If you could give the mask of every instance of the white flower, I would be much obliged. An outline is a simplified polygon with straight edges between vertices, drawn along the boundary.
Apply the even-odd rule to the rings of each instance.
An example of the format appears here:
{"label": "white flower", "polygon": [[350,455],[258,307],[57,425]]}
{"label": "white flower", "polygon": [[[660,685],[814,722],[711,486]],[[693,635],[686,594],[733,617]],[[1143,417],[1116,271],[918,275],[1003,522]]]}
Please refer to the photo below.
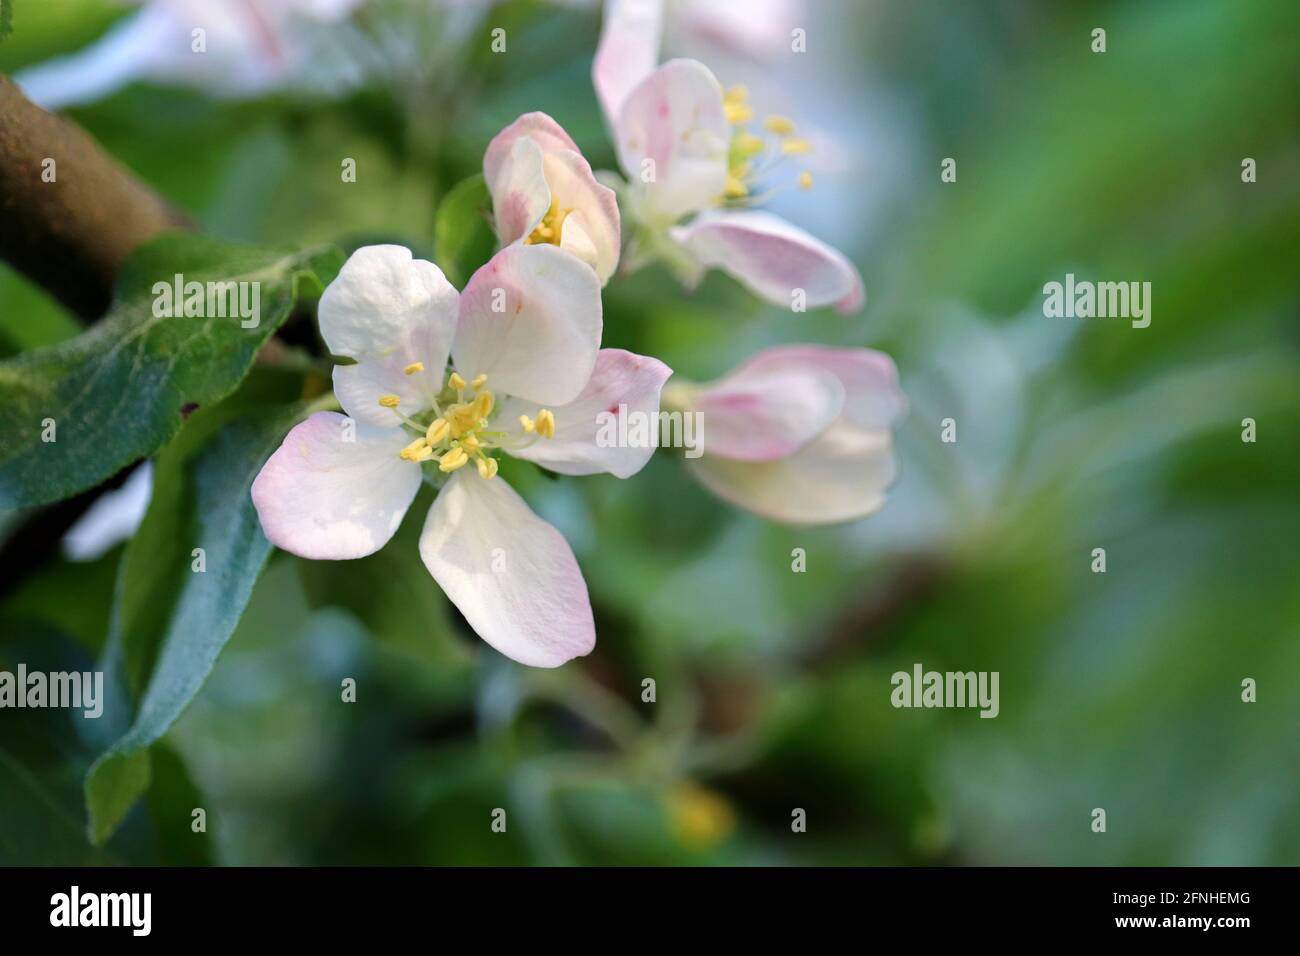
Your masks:
{"label": "white flower", "polygon": [[[845,312],[859,309],[865,301],[861,276],[843,254],[774,214],[753,208],[764,197],[754,190],[783,164],[812,149],[786,117],[768,116],[759,127],[745,89],[737,87],[725,92],[712,72],[699,61],[677,58],[657,67],[662,0],[608,0],[600,43],[593,65],[593,81],[628,184],[623,210],[638,223],[651,254],[662,256],[688,284],[695,284],[707,268],[721,268],[762,298],[787,307],[797,304],[800,289],[804,308],[832,305]],[[805,171],[796,176],[800,187],[812,188],[811,174]]]}
{"label": "white flower", "polygon": [[268,540],[285,550],[310,559],[353,559],[378,551],[395,533],[423,478],[447,479],[428,513],[419,547],[427,569],[478,634],[504,655],[533,666],[553,667],[591,651],[596,638],[586,586],[572,552],[558,531],[535,515],[497,473],[499,453],[512,454],[568,476],[607,472],[625,478],[642,469],[654,448],[604,448],[595,442],[601,413],[624,405],[642,415],[655,415],[668,368],[656,360],[600,346],[602,323],[599,284],[593,269],[553,245],[509,245],[475,273],[459,296],[436,266],[397,246],[369,246],[354,253],[319,302],[321,332],[331,353],[355,360],[334,370],[335,394],[347,415],[319,412],[293,429],[253,482],[252,497]]}
{"label": "white flower", "polygon": [[731,503],[771,519],[792,524],[822,524],[855,520],[879,510],[896,473],[891,428],[907,407],[892,359],[871,349],[792,345],[766,349],[720,380],[702,385],[674,382],[664,391],[664,406],[703,415],[710,436],[702,457],[685,460],[687,470],[711,491]]}

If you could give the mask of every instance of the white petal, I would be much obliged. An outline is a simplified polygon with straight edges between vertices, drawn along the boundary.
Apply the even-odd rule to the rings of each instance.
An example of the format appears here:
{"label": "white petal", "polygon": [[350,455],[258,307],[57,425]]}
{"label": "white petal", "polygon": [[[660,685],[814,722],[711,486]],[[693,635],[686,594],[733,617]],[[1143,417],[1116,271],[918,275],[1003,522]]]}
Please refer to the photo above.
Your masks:
{"label": "white petal", "polygon": [[75,562],[94,562],[118,544],[131,538],[137,531],[145,515],[152,495],[153,481],[153,465],[149,459],[137,466],[120,487],[104,493],[97,498],[64,535],[61,544],[62,553],[67,560]]}
{"label": "white petal", "polygon": [[455,473],[431,506],[420,540],[420,552],[427,569],[480,637],[506,656],[529,666],[555,667],[591,651],[595,643],[594,624],[586,585],[573,553],[559,532],[536,515],[502,478],[484,479],[467,467]]}
{"label": "white petal", "polygon": [[687,248],[704,266],[721,268],[759,296],[789,309],[792,305],[794,289],[804,290],[806,306],[812,308],[833,304],[841,313],[861,309],[865,297],[861,278],[857,270],[843,254],[777,216],[761,210],[707,211],[687,225],[672,230],[673,238]]}
{"label": "white petal", "polygon": [[[358,248],[322,295],[318,309],[321,333],[331,353],[356,359],[356,365],[335,368],[335,386],[342,407],[353,417],[379,427],[395,427],[397,418],[377,403],[382,394],[397,394],[404,405],[417,406],[439,390],[452,339],[458,310],[458,294],[434,263],[414,259],[408,249],[391,244]],[[402,369],[415,362],[423,363],[425,371],[407,377]]]}
{"label": "white petal", "polygon": [[[618,349],[601,349],[591,379],[575,401],[552,409],[556,426],[553,438],[539,440],[514,455],[565,475],[587,475],[607,472],[623,479],[638,473],[655,453],[660,393],[672,370],[658,360]],[[514,398],[504,403],[499,411],[500,427],[522,434],[516,423],[520,414],[536,416],[536,406]],[[623,445],[605,439],[637,435],[632,427],[640,418],[644,423],[645,443]]]}
{"label": "white petal", "polygon": [[551,408],[575,400],[591,376],[602,333],[600,286],[594,270],[559,248],[548,244],[516,245],[503,248],[471,278],[461,297],[459,322],[453,349],[455,366],[467,380],[486,373],[489,389],[501,395],[513,395]]}
{"label": "white petal", "polygon": [[609,130],[614,131],[622,107],[632,90],[653,71],[657,62],[662,29],[663,0],[606,0],[601,33],[592,68],[592,78]]}
{"label": "white petal", "polygon": [[487,181],[492,199],[496,231],[501,244],[509,244],[525,238],[536,228],[550,206],[551,198],[544,171],[543,154],[539,145],[531,138],[521,137],[514,140],[505,158],[497,165],[494,176]]}
{"label": "white petal", "polygon": [[684,461],[689,472],[715,494],[737,506],[778,522],[800,525],[812,525],[851,521],[871,514],[883,505],[886,491],[897,473],[889,430],[863,431],[840,421],[792,456],[768,462],[742,462],[704,453],[702,458]]}
{"label": "white petal", "polygon": [[622,166],[630,182],[641,191],[641,215],[653,221],[673,222],[689,213],[708,208],[723,194],[727,173],[727,155],[732,129],[726,118],[721,86],[705,65],[693,60],[672,60],[655,70],[633,90],[622,107],[617,126],[617,148]]}
{"label": "white petal", "polygon": [[[561,228],[561,237],[560,248],[588,265],[599,273],[600,254],[588,231],[583,227],[581,214],[576,212],[566,217]],[[603,283],[608,276],[601,276]]]}
{"label": "white petal", "polygon": [[401,431],[370,428],[332,412],[318,412],[292,429],[252,483],[252,498],[267,538],[279,548],[309,559],[355,559],[378,551],[394,535],[422,480],[419,466],[397,456],[410,439]]}

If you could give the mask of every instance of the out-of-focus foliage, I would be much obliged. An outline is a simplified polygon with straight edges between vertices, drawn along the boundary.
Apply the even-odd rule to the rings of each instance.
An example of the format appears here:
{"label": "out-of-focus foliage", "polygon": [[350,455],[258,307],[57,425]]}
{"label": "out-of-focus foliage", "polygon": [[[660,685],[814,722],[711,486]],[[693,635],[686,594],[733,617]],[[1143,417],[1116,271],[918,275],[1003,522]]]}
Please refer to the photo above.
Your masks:
{"label": "out-of-focus foliage", "polygon": [[[590,586],[600,640],[594,656],[551,673],[504,661],[470,634],[414,555],[425,496],[385,551],[357,563],[307,563],[274,554],[206,684],[150,754],[153,784],[102,848],[88,843],[82,781],[111,738],[64,712],[0,712],[0,861],[296,863],[857,863],[1294,864],[1300,861],[1300,693],[1300,455],[1296,258],[1300,243],[1300,132],[1292,81],[1300,9],[1293,2],[925,3],[810,4],[808,54],[782,76],[823,93],[807,105],[846,155],[789,214],[811,230],[834,218],[870,292],[862,315],[792,314],[763,306],[719,274],[688,295],[658,268],[613,280],[605,292],[605,344],[657,356],[688,378],[709,380],[765,344],[806,341],[879,347],[896,357],[912,409],[899,435],[902,476],[884,512],[849,527],[790,530],[729,509],[690,481],[668,451],[633,479],[556,480],[515,461],[508,480],[572,542]],[[598,24],[591,12],[537,3],[504,3],[449,55],[422,60],[416,79],[389,74],[338,100],[280,95],[239,103],[172,88],[135,86],[71,115],[216,237],[279,244],[405,242],[424,256],[460,256],[474,239],[434,213],[453,186],[476,174],[489,137],[525,110],[552,112],[598,167],[614,165],[587,74]],[[140,539],[87,566],[46,555],[0,596],[0,670],[20,660],[86,668],[105,651],[116,587]],[[119,10],[98,0],[19,4],[0,68],[13,69],[86,44]],[[1043,317],[1041,286],[1065,276],[1152,282],[1152,325]],[[918,662],[929,669],[1000,672],[1001,714],[892,708],[890,675]],[[0,351],[7,355],[67,339],[79,330],[53,303],[9,273],[0,274]],[[306,321],[286,325],[277,401],[311,399],[322,387]],[[205,415],[193,415],[159,460],[203,461]],[[509,54],[488,53],[488,25],[508,26]],[[207,807],[211,834],[189,831],[192,807]],[[1107,29],[1108,52],[1090,53],[1091,29]],[[940,182],[942,158],[957,159],[957,182]],[[939,441],[942,419],[957,421],[957,443]],[[1094,807],[1107,809],[1107,833],[1090,831]],[[1242,679],[1258,681],[1258,702],[1241,702]],[[1091,572],[1093,548],[1106,548],[1107,573]],[[340,182],[342,159],[356,159],[356,183]],[[793,809],[807,811],[807,833],[791,832]],[[1257,161],[1258,182],[1241,181],[1244,158]],[[807,552],[807,572],[791,573],[793,549]],[[356,679],[356,703],[341,702],[343,679]],[[507,832],[491,830],[493,809],[507,810]],[[1241,441],[1245,418],[1257,422],[1257,441]]]}

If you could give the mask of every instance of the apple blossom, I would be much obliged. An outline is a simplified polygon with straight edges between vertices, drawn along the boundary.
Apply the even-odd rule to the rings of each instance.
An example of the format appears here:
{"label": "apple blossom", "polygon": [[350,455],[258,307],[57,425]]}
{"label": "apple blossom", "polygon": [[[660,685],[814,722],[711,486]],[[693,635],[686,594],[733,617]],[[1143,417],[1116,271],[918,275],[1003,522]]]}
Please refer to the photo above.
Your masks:
{"label": "apple blossom", "polygon": [[522,458],[563,474],[631,476],[644,466],[653,448],[601,448],[595,441],[599,413],[622,406],[654,416],[669,369],[654,359],[600,346],[602,323],[599,285],[594,271],[557,247],[519,244],[505,247],[473,275],[459,295],[436,266],[397,246],[366,246],[353,254],[319,301],[320,330],[331,353],[354,360],[334,369],[335,394],[346,415],[321,411],[294,427],[252,485],[252,498],[269,541],[303,558],[336,560],[362,557],[380,549],[393,536],[423,480],[442,485],[420,534],[420,553],[429,572],[479,635],[500,652],[526,665],[553,667],[591,651],[596,636],[584,578],[567,543],[497,473],[500,452]]}
{"label": "apple blossom", "polygon": [[792,345],[765,349],[718,381],[704,385],[674,381],[663,392],[663,407],[702,414],[709,424],[709,440],[701,457],[684,461],[688,471],[708,489],[729,502],[773,520],[793,524],[825,524],[859,519],[879,509],[896,474],[891,428],[907,407],[891,358],[871,349]]}
{"label": "apple blossom", "polygon": [[574,255],[595,269],[603,286],[618,264],[620,245],[620,218],[615,192],[597,181],[590,166],[564,129],[546,113],[534,112],[522,115],[493,138],[484,155],[484,176],[492,197],[496,230],[501,243],[551,243]]}
{"label": "apple blossom", "polygon": [[[327,63],[338,69],[349,68],[337,55],[327,58],[313,57],[314,43],[321,38],[312,28],[335,24],[347,17],[363,0],[237,0],[219,3],[211,0],[147,0],[88,48],[23,70],[14,78],[30,99],[49,110],[91,103],[135,81],[187,81],[228,96],[253,95],[284,84],[301,71]],[[203,30],[203,49],[195,50],[195,30]]]}
{"label": "apple blossom", "polygon": [[[792,119],[769,115],[759,126],[746,89],[737,86],[725,92],[714,75],[702,62],[679,58],[656,67],[663,0],[608,0],[600,43],[593,65],[593,80],[627,183],[622,209],[639,226],[638,238],[646,248],[638,254],[662,257],[687,285],[694,285],[708,268],[721,268],[763,299],[789,307],[799,301],[795,290],[802,290],[803,307],[833,305],[842,312],[858,310],[865,299],[860,274],[844,255],[780,217],[754,207],[765,198],[759,187],[785,162],[808,152],[812,145],[798,134]],[[811,173],[804,171],[796,177],[801,188],[812,188]]]}

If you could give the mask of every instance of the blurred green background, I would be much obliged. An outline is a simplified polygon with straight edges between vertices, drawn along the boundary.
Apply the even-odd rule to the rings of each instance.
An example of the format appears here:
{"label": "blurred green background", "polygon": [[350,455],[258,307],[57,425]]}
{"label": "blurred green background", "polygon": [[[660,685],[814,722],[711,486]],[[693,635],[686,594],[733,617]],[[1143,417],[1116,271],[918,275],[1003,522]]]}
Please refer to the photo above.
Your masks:
{"label": "blurred green background", "polygon": [[[902,476],[883,512],[856,524],[811,530],[777,527],[714,500],[664,451],[638,477],[551,480],[523,468],[510,480],[571,541],[591,588],[599,638],[594,655],[551,673],[505,661],[465,629],[415,555],[424,497],[389,547],[362,562],[310,563],[277,553],[205,689],[155,753],[151,793],[104,848],[86,842],[81,779],[104,742],[65,712],[0,711],[0,862],[299,864],[1300,864],[1300,323],[1300,115],[1295,106],[1300,6],[1287,0],[812,2],[806,5],[809,53],[766,65],[722,52],[710,64],[725,83],[766,77],[781,111],[815,124],[838,144],[811,194],[782,197],[781,212],[844,248],[862,270],[870,299],[861,315],[796,315],[760,304],[721,274],[688,295],[658,268],[615,279],[605,291],[605,344],[655,355],[692,380],[714,378],[760,347],[789,341],[873,346],[895,357],[912,410],[897,434]],[[600,18],[583,4],[501,3],[435,57],[375,46],[385,68],[342,96],[289,90],[236,101],[179,85],[136,84],[67,114],[215,236],[301,245],[396,240],[431,256],[438,199],[477,168],[489,138],[522,111],[555,115],[598,168],[615,168],[588,76]],[[0,663],[89,668],[104,644],[120,546],[90,564],[48,558],[6,584],[0,603]],[[14,0],[14,34],[0,44],[0,69],[7,73],[87,45],[125,11],[106,0]],[[1043,317],[1041,287],[1066,275],[1152,282],[1152,325]],[[918,662],[928,669],[1000,671],[1001,712],[893,709],[889,676]],[[77,335],[78,323],[21,278],[0,267],[0,356]],[[362,33],[433,37],[442,29],[438,3],[380,1],[357,15]],[[509,54],[489,53],[487,30],[508,28]],[[206,837],[189,832],[194,806],[209,811]],[[357,183],[339,182],[342,156],[358,159]],[[358,680],[357,703],[339,702],[342,678]],[[1090,52],[1092,28],[1107,29],[1107,53]],[[957,183],[940,182],[942,158],[957,159]],[[952,417],[959,441],[940,442],[940,420]],[[1107,810],[1107,833],[1091,832],[1094,807]],[[507,833],[490,829],[494,807],[508,811]],[[1241,182],[1243,158],[1257,161],[1258,182]],[[1096,547],[1107,549],[1106,574],[1089,570]],[[806,549],[807,572],[791,572],[792,549]],[[1246,677],[1258,681],[1258,702],[1241,702]],[[1257,442],[1241,441],[1243,418],[1257,421]],[[791,832],[793,809],[806,810],[807,832]],[[656,680],[656,702],[642,702],[643,679]]]}

